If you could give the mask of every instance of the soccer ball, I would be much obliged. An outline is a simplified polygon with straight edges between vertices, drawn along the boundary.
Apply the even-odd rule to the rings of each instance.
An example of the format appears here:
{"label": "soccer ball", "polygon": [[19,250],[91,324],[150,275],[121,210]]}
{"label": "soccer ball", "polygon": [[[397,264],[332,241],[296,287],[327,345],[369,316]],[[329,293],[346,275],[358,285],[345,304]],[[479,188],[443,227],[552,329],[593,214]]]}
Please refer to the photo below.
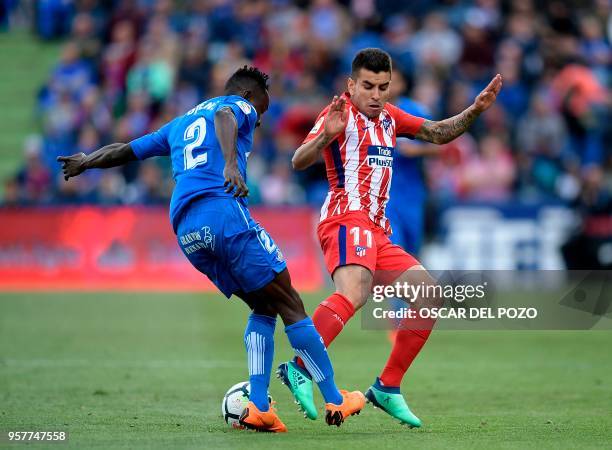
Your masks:
{"label": "soccer ball", "polygon": [[[248,404],[250,393],[250,382],[241,382],[232,386],[226,393],[223,399],[221,407],[223,418],[227,424],[234,428],[241,429],[245,428],[239,423],[240,416]],[[272,398],[268,395],[269,402],[272,402]]]}

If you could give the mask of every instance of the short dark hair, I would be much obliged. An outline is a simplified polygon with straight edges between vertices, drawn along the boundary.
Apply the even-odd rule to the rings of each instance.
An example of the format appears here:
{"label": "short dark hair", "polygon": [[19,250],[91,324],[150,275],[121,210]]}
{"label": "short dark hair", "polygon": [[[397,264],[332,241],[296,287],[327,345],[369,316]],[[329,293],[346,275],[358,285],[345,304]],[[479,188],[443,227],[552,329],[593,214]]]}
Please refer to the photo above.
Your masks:
{"label": "short dark hair", "polygon": [[354,58],[352,62],[352,75],[354,79],[357,75],[358,71],[363,68],[375,73],[384,72],[391,72],[392,68],[392,63],[390,55],[386,52],[378,48],[366,48],[359,51]]}
{"label": "short dark hair", "polygon": [[243,90],[251,90],[260,89],[263,94],[268,90],[268,83],[269,76],[255,67],[246,65],[233,73],[227,81],[225,85],[225,91],[228,93],[237,93]]}

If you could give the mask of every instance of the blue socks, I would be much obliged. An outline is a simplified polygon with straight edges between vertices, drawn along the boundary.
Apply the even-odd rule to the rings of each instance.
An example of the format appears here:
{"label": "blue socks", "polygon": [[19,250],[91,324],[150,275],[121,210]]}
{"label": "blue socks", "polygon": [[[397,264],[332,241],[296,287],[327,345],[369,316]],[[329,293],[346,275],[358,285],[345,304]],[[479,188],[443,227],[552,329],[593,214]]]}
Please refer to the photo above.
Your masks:
{"label": "blue socks", "polygon": [[310,318],[307,317],[302,320],[286,327],[285,331],[296,355],[304,361],[306,368],[316,383],[317,383],[326,403],[332,403],[338,405],[342,403],[343,399],[334,382],[334,372],[322,339]]}
{"label": "blue socks", "polygon": [[[244,340],[247,352],[250,384],[250,399],[260,411],[269,411],[268,391],[274,353],[274,334],[276,319],[272,317],[252,313],[249,317],[245,331]],[[307,317],[301,321],[286,327],[285,330],[291,345],[296,353],[304,362],[309,373],[318,385],[326,403],[341,404],[343,399],[335,384],[333,369],[321,337],[315,328],[311,319]]]}
{"label": "blue socks", "polygon": [[249,317],[245,331],[244,340],[247,352],[249,373],[250,389],[250,399],[261,412],[269,411],[268,391],[273,360],[274,352],[274,334],[276,318],[268,316],[252,313]]}

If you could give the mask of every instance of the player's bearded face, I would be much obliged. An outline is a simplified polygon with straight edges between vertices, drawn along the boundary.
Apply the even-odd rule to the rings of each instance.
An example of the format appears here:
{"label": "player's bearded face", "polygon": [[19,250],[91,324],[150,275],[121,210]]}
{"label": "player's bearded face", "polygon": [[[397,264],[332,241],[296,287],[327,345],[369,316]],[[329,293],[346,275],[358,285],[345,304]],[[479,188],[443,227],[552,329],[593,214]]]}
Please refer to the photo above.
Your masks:
{"label": "player's bearded face", "polygon": [[358,73],[349,78],[348,83],[348,90],[351,96],[351,101],[358,109],[361,112],[370,118],[376,118],[381,112],[389,98],[390,92],[391,72],[380,72],[376,73],[363,68],[361,68]]}

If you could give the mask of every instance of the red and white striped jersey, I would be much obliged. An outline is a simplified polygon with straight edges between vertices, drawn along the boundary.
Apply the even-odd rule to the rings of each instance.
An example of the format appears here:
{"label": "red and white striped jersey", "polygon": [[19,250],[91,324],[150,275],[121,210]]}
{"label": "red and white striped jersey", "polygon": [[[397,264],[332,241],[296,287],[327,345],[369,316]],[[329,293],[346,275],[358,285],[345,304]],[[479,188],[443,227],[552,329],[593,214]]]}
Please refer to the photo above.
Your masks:
{"label": "red and white striped jersey", "polygon": [[[350,100],[349,93],[344,93],[348,115],[346,128],[323,152],[329,184],[329,191],[321,210],[321,221],[333,216],[353,211],[364,211],[374,223],[381,226],[388,235],[390,231],[389,222],[385,216],[385,208],[388,201],[392,175],[393,154],[397,136],[414,138],[425,119],[413,116],[388,103],[377,118],[371,119],[359,112]],[[329,105],[319,115],[314,126],[304,141],[308,142],[323,132],[325,117],[328,111]]]}

